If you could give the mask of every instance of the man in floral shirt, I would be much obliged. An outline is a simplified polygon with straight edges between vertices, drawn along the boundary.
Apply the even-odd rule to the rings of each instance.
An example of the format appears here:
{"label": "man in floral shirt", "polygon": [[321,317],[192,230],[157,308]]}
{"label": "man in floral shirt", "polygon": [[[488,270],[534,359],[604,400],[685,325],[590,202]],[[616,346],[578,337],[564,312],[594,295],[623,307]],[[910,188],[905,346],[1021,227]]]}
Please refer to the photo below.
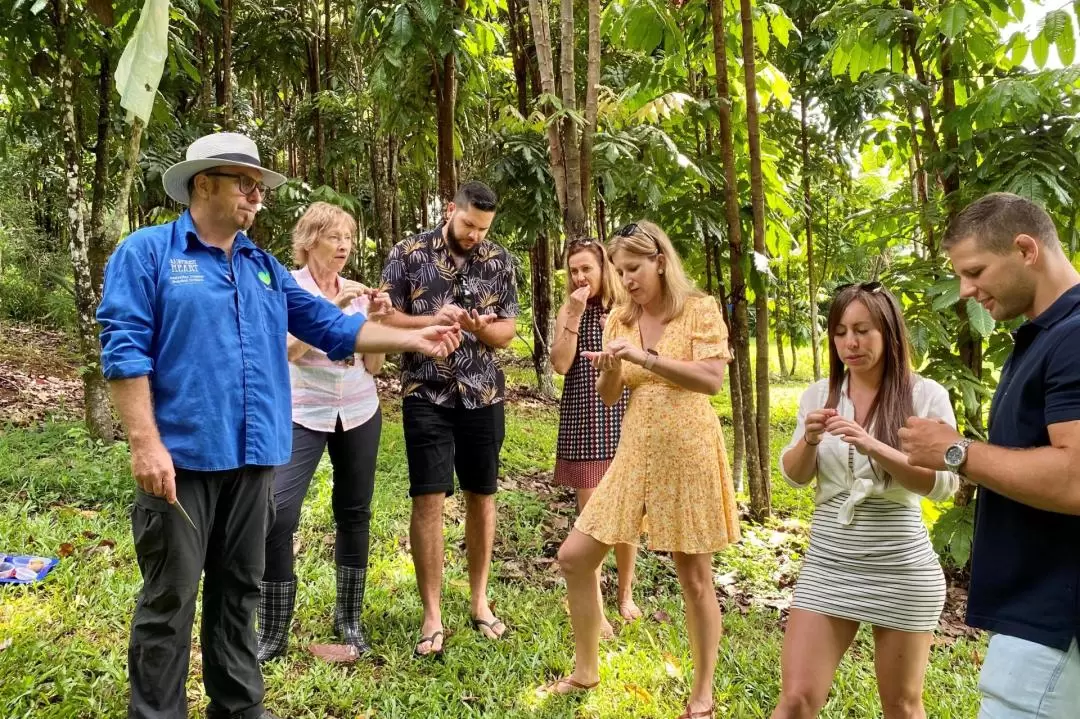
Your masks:
{"label": "man in floral shirt", "polygon": [[515,320],[518,310],[512,261],[508,251],[485,238],[495,216],[496,193],[478,181],[462,184],[447,210],[446,220],[434,229],[403,240],[392,249],[382,276],[396,311],[385,323],[409,328],[458,323],[464,332],[460,348],[444,360],[432,361],[417,353],[405,353],[402,360],[403,418],[412,499],[411,546],[424,613],[420,639],[414,652],[419,655],[441,654],[444,638],[440,604],[443,567],[443,509],[445,498],[454,492],[454,470],[466,499],[466,539],[473,625],[488,638],[499,639],[507,627],[491,612],[486,594],[495,526],[495,501],[500,451],[504,436],[504,376],[494,352],[509,345],[515,334]]}

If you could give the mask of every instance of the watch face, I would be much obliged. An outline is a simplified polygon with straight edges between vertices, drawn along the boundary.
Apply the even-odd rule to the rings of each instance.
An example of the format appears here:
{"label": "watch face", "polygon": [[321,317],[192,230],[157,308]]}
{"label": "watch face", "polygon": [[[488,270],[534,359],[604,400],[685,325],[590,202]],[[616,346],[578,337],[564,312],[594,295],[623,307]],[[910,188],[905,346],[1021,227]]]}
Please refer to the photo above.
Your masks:
{"label": "watch face", "polygon": [[945,459],[946,463],[953,466],[957,466],[963,461],[965,452],[963,448],[957,445],[952,445],[947,450],[945,454]]}

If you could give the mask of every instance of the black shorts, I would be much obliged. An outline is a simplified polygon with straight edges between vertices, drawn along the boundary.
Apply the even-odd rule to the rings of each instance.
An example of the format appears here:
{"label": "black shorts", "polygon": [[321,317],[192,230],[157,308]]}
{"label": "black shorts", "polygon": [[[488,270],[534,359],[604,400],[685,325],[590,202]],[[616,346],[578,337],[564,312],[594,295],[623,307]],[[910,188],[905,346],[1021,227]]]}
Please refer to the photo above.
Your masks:
{"label": "black shorts", "polygon": [[440,406],[418,397],[406,397],[403,402],[403,424],[410,481],[409,497],[436,493],[453,494],[455,469],[461,490],[481,495],[494,495],[498,487],[499,457],[505,434],[505,416],[502,402],[478,409],[452,408]]}

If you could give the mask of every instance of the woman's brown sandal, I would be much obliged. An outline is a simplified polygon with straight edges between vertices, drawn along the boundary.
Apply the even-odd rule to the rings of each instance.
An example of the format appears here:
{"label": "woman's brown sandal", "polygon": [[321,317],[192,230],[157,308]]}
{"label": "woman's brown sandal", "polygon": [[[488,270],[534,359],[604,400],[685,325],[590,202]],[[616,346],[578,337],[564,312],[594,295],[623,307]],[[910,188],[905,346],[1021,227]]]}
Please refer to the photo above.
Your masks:
{"label": "woman's brown sandal", "polygon": [[[545,685],[539,689],[539,693],[544,694],[549,694],[564,695],[576,693],[586,692],[593,689],[598,686],[599,681],[589,684],[582,683],[570,677],[558,679]],[[559,685],[567,685],[572,688],[567,691],[558,691]]]}
{"label": "woman's brown sandal", "polygon": [[677,718],[680,719],[715,719],[715,705],[706,710],[692,711],[688,705],[684,713]]}

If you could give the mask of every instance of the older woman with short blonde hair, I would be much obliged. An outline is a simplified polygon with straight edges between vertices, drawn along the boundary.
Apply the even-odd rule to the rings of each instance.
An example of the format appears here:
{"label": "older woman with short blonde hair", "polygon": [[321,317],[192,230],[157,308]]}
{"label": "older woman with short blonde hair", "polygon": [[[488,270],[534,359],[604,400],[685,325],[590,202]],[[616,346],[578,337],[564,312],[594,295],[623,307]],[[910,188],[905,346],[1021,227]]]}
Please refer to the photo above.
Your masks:
{"label": "older woman with short blonde hair", "polygon": [[[288,341],[293,407],[293,448],[290,463],[276,470],[274,491],[277,514],[266,541],[266,565],[258,614],[259,661],[285,654],[298,584],[293,571],[293,536],[298,526],[302,503],[324,451],[328,448],[333,469],[333,506],[336,528],[335,554],[337,589],[334,630],[359,655],[371,651],[361,625],[369,545],[369,530],[376,460],[381,430],[381,411],[373,375],[380,371],[385,356],[381,354],[355,355],[340,361],[330,361],[325,354],[290,335]],[[372,305],[387,305],[389,299],[341,276],[353,248],[357,223],[347,211],[322,201],[311,204],[292,230],[294,258],[299,268],[292,273],[300,287],[335,304],[347,314],[363,313],[376,320]]]}

